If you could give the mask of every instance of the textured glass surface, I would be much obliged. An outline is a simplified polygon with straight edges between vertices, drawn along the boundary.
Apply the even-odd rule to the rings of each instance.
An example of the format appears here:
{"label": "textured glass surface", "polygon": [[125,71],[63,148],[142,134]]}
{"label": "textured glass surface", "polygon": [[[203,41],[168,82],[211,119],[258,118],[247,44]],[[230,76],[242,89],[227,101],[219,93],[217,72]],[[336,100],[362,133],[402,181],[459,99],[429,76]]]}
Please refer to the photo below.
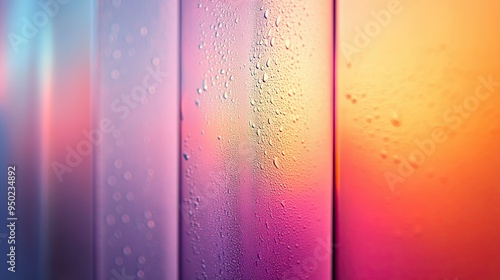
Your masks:
{"label": "textured glass surface", "polygon": [[182,64],[181,215],[181,272],[184,279],[330,279],[332,255],[331,244],[333,181],[333,11],[332,1],[187,1],[182,4]]}
{"label": "textured glass surface", "polygon": [[103,135],[102,143],[96,149],[94,165],[96,185],[96,267],[98,279],[173,279],[177,278],[178,238],[178,182],[179,78],[179,9],[177,1],[111,1],[101,2],[96,7],[96,41],[93,89],[93,128]]}

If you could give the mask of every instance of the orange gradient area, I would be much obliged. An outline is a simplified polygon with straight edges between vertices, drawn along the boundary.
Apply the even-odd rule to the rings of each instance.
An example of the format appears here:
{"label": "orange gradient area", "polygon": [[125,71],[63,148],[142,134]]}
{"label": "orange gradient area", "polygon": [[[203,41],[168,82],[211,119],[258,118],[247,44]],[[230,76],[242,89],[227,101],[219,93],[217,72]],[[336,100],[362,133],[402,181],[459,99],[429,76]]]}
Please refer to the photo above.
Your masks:
{"label": "orange gradient area", "polygon": [[500,133],[499,111],[500,99],[500,41],[494,28],[500,24],[498,13],[500,6],[497,2],[485,0],[472,2],[440,1],[340,0],[338,4],[338,87],[337,97],[339,169],[340,181],[338,200],[339,277],[345,279],[497,279],[500,274],[500,241],[498,234],[500,227],[500,180],[497,174]]}

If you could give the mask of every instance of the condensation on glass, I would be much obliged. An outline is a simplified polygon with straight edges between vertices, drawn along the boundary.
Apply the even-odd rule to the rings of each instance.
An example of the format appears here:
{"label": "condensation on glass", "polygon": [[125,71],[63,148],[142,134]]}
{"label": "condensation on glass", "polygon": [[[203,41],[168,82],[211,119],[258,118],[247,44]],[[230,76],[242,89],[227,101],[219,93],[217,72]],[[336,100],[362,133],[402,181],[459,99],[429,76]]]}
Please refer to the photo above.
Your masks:
{"label": "condensation on glass", "polygon": [[177,1],[154,0],[150,1],[96,1],[95,13],[96,31],[94,35],[93,98],[93,133],[89,136],[96,144],[94,173],[96,190],[96,279],[176,279],[178,267],[178,171],[179,91],[178,83],[179,9]]}
{"label": "condensation on glass", "polygon": [[184,279],[330,279],[332,254],[333,128],[333,12],[332,1],[184,1],[182,7],[181,152],[181,274]]}

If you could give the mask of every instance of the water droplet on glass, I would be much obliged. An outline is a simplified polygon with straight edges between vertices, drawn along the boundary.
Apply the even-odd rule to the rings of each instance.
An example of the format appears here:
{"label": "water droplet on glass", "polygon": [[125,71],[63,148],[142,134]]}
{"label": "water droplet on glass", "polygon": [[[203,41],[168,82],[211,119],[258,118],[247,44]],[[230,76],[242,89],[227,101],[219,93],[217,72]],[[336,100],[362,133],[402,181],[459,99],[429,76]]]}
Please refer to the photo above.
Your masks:
{"label": "water droplet on glass", "polygon": [[151,229],[155,227],[155,222],[151,220],[147,222],[147,227]]}
{"label": "water droplet on glass", "polygon": [[160,63],[160,59],[158,57],[154,57],[152,60],[152,64],[155,65],[159,65]]}
{"label": "water droplet on glass", "polygon": [[117,159],[117,160],[114,161],[114,165],[116,169],[118,169],[122,168],[123,164],[122,160]]}
{"label": "water droplet on glass", "polygon": [[114,186],[112,185],[116,185],[117,181],[116,177],[114,176],[109,176],[107,179],[108,184]]}
{"label": "water droplet on glass", "polygon": [[421,158],[415,154],[411,154],[409,157],[409,161],[410,165],[414,167],[415,168],[419,168],[422,162],[422,158]]}
{"label": "water droplet on glass", "polygon": [[393,113],[391,119],[391,124],[396,127],[399,127],[401,124],[401,120],[400,122],[399,115],[397,113]]}
{"label": "water droplet on glass", "polygon": [[122,214],[121,221],[124,223],[129,223],[130,219],[129,215],[125,214],[123,216]]}
{"label": "water droplet on glass", "polygon": [[122,196],[121,195],[119,192],[115,192],[112,196],[114,201],[118,202],[119,201],[120,201]]}
{"label": "water droplet on glass", "polygon": [[125,210],[123,205],[117,205],[115,208],[115,212],[118,214],[120,214],[124,212],[124,210]]}
{"label": "water droplet on glass", "polygon": [[131,253],[131,248],[129,246],[125,246],[122,251],[124,255],[129,256]]}
{"label": "water droplet on glass", "polygon": [[118,60],[119,59],[120,59],[122,55],[120,50],[114,50],[112,54],[114,59]]}
{"label": "water droplet on glass", "polygon": [[123,258],[121,257],[116,257],[115,260],[115,264],[120,266],[123,265]]}
{"label": "water droplet on glass", "polygon": [[183,156],[185,160],[189,160],[189,155],[187,153],[183,153]]}
{"label": "water droplet on glass", "polygon": [[113,69],[115,70],[112,70],[110,74],[111,78],[115,80],[119,79],[120,75],[120,73],[117,69]]}
{"label": "water droplet on glass", "polygon": [[134,36],[133,36],[129,34],[129,35],[126,36],[125,41],[129,44],[133,43],[134,39]]}
{"label": "water droplet on glass", "polygon": [[114,225],[116,223],[116,219],[115,219],[114,215],[110,215],[112,214],[108,215],[107,214],[106,221],[108,225]]}
{"label": "water droplet on glass", "polygon": [[281,21],[281,15],[279,15],[276,20],[275,24],[277,25],[275,26],[279,26],[279,25]]}
{"label": "water droplet on glass", "polygon": [[133,201],[135,197],[133,193],[134,192],[127,192],[127,193],[126,197],[128,201]]}
{"label": "water droplet on glass", "polygon": [[269,38],[271,37],[273,32],[271,31],[274,29],[269,29],[267,35],[268,39]]}
{"label": "water droplet on glass", "polygon": [[286,39],[285,44],[286,49],[290,49],[291,45],[291,40],[290,39]]}
{"label": "water droplet on glass", "polygon": [[207,91],[208,87],[206,79],[205,78],[202,82],[202,87],[204,91]]}
{"label": "water droplet on glass", "polygon": [[123,173],[123,178],[126,180],[131,180],[132,176],[132,175],[130,171],[127,171]]}
{"label": "water droplet on glass", "polygon": [[149,210],[145,210],[147,211],[144,211],[144,217],[147,219],[152,219],[152,214]]}
{"label": "water droplet on glass", "polygon": [[268,19],[269,15],[269,10],[266,10],[264,14],[264,18]]}
{"label": "water droplet on glass", "polygon": [[382,151],[381,149],[380,155],[382,159],[386,159],[387,157],[387,151],[383,149]]}
{"label": "water droplet on glass", "polygon": [[141,27],[140,32],[140,33],[142,36],[146,36],[148,32],[148,29],[145,27]]}
{"label": "water droplet on glass", "polygon": [[273,161],[274,166],[279,169],[280,168],[279,164],[279,160],[278,157],[275,157]]}

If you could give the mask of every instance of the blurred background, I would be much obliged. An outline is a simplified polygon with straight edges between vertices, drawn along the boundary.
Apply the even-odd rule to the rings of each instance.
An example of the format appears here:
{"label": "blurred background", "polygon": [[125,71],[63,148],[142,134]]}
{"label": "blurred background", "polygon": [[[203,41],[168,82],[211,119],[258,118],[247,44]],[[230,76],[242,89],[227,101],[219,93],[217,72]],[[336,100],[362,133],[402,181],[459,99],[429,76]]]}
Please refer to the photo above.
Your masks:
{"label": "blurred background", "polygon": [[487,0],[476,1],[380,0],[339,0],[338,5],[337,36],[337,147],[339,178],[337,186],[338,200],[338,244],[337,264],[339,279],[498,279],[500,274],[499,259],[500,240],[497,233],[500,227],[499,211],[500,193],[498,176],[500,125],[499,121],[500,41],[493,33],[500,22],[498,2]]}
{"label": "blurred background", "polygon": [[[0,230],[0,279],[92,279],[92,182],[90,157],[82,157],[78,167],[66,172],[63,180],[59,181],[53,170],[53,162],[64,163],[67,152],[66,147],[74,147],[82,137],[82,131],[91,127],[90,85],[91,7],[88,1],[2,1],[0,27],[3,38],[0,49],[0,139],[1,145],[0,152],[2,189],[0,193],[2,226]],[[6,260],[7,248],[6,238],[7,196],[7,164],[17,164],[16,221],[16,273],[8,272]],[[53,2],[43,6],[43,2]]]}

